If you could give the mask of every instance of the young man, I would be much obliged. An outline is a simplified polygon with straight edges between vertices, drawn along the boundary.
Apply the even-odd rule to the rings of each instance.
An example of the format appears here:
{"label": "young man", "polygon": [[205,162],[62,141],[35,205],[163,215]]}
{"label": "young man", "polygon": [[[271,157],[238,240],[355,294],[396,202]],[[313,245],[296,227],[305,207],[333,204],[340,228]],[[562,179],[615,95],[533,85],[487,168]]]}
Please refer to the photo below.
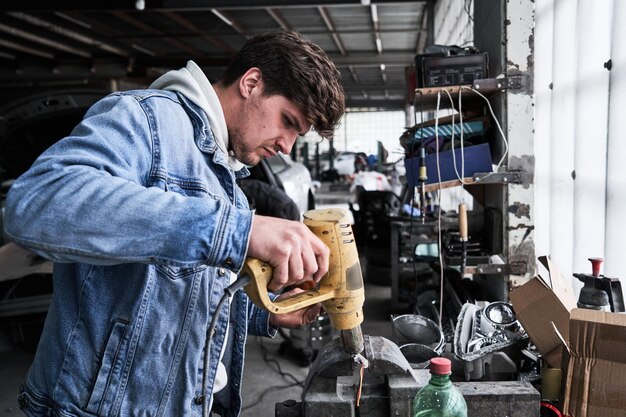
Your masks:
{"label": "young man", "polygon": [[[15,242],[54,261],[54,294],[36,356],[19,396],[19,405],[28,416],[197,416],[210,410],[223,416],[236,416],[240,413],[243,352],[247,333],[272,336],[276,326],[295,327],[312,321],[320,311],[318,305],[287,316],[273,316],[253,306],[241,290],[217,312],[217,304],[247,257],[262,259],[275,267],[270,289],[276,290],[311,279],[318,280],[328,269],[329,249],[301,223],[253,214],[235,180],[248,174],[246,167],[278,152],[289,153],[297,137],[313,128],[328,138],[345,110],[339,73],[322,49],[292,32],[263,34],[248,40],[219,81],[212,86],[197,65],[190,61],[186,68],[163,75],[148,89],[111,94],[94,105],[71,134],[48,149],[12,187],[6,201],[6,231]],[[207,328],[215,317],[215,331],[207,336]]]}

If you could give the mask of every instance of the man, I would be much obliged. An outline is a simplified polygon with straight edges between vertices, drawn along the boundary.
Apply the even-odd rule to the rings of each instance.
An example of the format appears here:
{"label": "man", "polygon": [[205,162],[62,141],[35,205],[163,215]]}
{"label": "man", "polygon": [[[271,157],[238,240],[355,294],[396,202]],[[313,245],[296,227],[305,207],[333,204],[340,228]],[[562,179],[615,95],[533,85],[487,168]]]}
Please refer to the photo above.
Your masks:
{"label": "man", "polygon": [[[6,232],[17,243],[55,261],[53,298],[35,358],[19,397],[19,405],[28,416],[198,416],[211,410],[223,416],[236,416],[240,412],[243,351],[247,333],[272,336],[278,326],[292,327],[308,323],[318,315],[319,305],[285,316],[273,316],[254,307],[240,290],[217,312],[218,303],[248,256],[269,262],[275,268],[269,288],[274,291],[312,279],[317,280],[328,270],[329,249],[301,223],[253,214],[235,179],[248,175],[246,167],[278,152],[289,153],[297,137],[313,128],[328,138],[345,110],[338,71],[320,48],[292,32],[262,34],[247,41],[218,82],[212,86],[201,71],[191,60],[185,68],[162,75],[149,89],[110,94],[93,106],[70,135],[49,148],[12,187],[6,200]],[[213,334],[205,334],[213,318],[216,324]]]}

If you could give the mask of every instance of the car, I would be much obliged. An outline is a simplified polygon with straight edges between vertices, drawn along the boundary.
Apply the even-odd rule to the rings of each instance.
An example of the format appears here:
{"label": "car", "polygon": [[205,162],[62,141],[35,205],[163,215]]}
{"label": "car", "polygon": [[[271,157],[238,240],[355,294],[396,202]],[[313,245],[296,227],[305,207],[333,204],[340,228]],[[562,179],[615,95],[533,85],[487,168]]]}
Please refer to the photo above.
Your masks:
{"label": "car", "polygon": [[358,163],[360,163],[360,170],[367,168],[367,156],[364,152],[338,151],[333,159],[333,170],[330,169],[330,164],[327,158],[323,158],[320,162],[321,179],[333,180],[338,178],[351,176],[356,172]]}

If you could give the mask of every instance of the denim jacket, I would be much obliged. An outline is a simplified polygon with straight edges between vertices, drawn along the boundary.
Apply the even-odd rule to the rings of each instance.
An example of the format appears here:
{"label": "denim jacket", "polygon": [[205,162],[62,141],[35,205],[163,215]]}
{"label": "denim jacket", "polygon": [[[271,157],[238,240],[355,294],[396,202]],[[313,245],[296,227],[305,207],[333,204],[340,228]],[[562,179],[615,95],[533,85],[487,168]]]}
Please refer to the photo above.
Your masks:
{"label": "denim jacket", "polygon": [[[238,272],[245,259],[253,214],[235,179],[248,174],[245,168],[235,173],[227,165],[227,156],[218,151],[205,113],[179,93],[157,90],[140,90],[111,94],[94,105],[73,132],[43,153],[29,170],[12,185],[6,201],[6,232],[15,242],[55,261],[53,298],[35,358],[19,397],[19,405],[28,416],[117,416],[121,417],[198,416],[202,411],[202,366],[207,327],[229,280],[229,271]],[[229,402],[213,407],[225,416],[236,416],[240,412],[244,349],[247,333],[272,336],[267,313],[254,307],[241,290],[234,295],[231,329],[233,338],[228,384]],[[231,311],[225,302],[211,342],[207,388],[211,391]]]}

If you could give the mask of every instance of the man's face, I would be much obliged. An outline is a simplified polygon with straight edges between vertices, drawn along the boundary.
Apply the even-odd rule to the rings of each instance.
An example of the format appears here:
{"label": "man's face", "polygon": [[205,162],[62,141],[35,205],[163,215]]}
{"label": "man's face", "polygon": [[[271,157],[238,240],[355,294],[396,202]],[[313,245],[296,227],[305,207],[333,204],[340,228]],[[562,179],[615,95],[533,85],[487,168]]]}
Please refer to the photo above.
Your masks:
{"label": "man's face", "polygon": [[228,129],[230,147],[236,158],[244,164],[252,166],[258,164],[261,159],[274,155],[279,152],[287,154],[291,151],[298,135],[304,135],[309,131],[311,126],[296,105],[281,95],[263,96],[262,80],[253,90],[252,88],[248,97],[242,103],[239,113],[231,123]]}

